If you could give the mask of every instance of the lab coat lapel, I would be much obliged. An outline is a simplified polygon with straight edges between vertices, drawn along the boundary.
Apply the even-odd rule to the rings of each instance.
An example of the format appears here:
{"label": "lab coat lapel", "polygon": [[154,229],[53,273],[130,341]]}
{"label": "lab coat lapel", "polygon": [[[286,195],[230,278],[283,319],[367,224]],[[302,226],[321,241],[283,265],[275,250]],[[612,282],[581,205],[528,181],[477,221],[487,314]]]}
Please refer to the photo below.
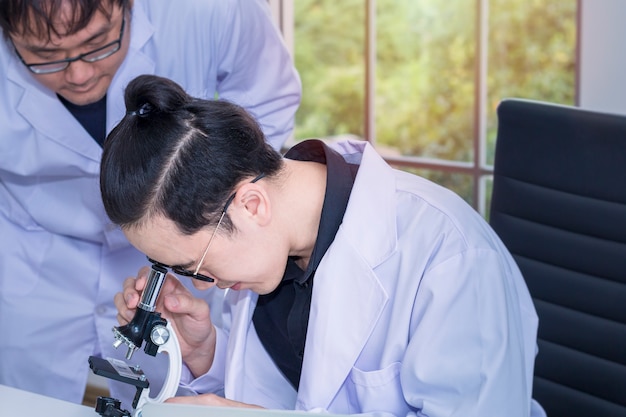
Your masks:
{"label": "lab coat lapel", "polygon": [[392,253],[396,245],[395,202],[395,181],[392,171],[368,144],[365,149],[359,171],[342,224],[333,242],[316,271],[306,346],[297,406],[302,409],[327,408],[352,370],[378,321],[387,302],[388,297],[375,272],[375,268]]}
{"label": "lab coat lapel", "polygon": [[337,245],[318,269],[315,279],[306,347],[298,397],[298,407],[306,410],[319,407],[326,408],[330,403],[351,371],[370,335],[387,300],[387,296],[370,267],[363,262],[348,264],[341,259],[355,259],[355,255],[349,245],[342,243]]}
{"label": "lab coat lapel", "polygon": [[[84,139],[89,136],[82,126],[60,102],[55,93],[44,87],[33,79],[27,68],[16,59],[11,62],[8,71],[8,79],[24,89],[24,93],[17,103],[17,110],[34,128],[42,134],[41,138],[48,138],[75,152],[93,161],[100,161],[101,149],[95,141]],[[92,169],[97,172],[97,165],[93,164]]]}

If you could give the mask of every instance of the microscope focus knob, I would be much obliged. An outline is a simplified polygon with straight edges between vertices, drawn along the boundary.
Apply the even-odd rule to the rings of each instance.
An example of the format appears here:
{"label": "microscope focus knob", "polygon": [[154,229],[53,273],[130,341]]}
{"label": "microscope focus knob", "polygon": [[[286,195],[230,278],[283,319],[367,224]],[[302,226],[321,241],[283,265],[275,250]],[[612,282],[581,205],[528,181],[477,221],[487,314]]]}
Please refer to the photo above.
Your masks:
{"label": "microscope focus knob", "polygon": [[152,328],[150,335],[150,338],[153,343],[158,346],[165,344],[168,340],[170,336],[169,330],[163,325],[157,325]]}

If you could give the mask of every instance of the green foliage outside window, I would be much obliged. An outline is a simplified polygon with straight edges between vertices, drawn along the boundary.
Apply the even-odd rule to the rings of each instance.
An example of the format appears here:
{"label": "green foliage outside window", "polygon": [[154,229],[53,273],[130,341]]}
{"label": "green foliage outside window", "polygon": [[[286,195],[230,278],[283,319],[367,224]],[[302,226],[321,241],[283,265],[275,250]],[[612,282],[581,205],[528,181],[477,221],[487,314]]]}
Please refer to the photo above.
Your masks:
{"label": "green foliage outside window", "polygon": [[[376,26],[377,62],[375,101],[377,145],[400,155],[419,156],[459,161],[473,161],[476,94],[477,0],[377,0]],[[492,164],[496,122],[495,110],[501,98],[520,97],[573,105],[575,94],[576,23],[576,0],[489,0],[487,65],[487,162]],[[365,0],[296,0],[295,5],[295,61],[303,82],[303,101],[296,120],[296,140],[312,137],[328,137],[345,134],[364,137],[365,53]]]}

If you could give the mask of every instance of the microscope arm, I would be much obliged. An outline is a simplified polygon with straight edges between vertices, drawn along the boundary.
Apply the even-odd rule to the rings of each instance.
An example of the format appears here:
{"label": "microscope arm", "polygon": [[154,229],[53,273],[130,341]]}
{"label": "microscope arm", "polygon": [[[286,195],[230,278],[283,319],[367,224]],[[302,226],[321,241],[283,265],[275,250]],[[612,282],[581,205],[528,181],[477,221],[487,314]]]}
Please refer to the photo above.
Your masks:
{"label": "microscope arm", "polygon": [[141,410],[147,402],[162,403],[167,399],[175,396],[181,378],[182,370],[182,357],[179,343],[176,334],[168,321],[168,324],[163,328],[160,329],[154,328],[153,335],[157,329],[158,336],[165,340],[158,349],[158,353],[168,353],[169,365],[166,378],[162,388],[158,395],[152,399],[149,395],[150,393],[150,388],[144,389],[137,403],[135,413],[137,417],[141,415]]}

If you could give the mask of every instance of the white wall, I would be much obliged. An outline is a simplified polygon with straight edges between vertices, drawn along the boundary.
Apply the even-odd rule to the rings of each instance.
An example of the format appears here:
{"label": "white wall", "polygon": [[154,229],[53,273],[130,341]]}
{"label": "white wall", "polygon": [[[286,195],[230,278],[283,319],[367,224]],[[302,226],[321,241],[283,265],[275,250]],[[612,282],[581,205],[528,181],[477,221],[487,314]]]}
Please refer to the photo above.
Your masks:
{"label": "white wall", "polygon": [[579,105],[584,108],[615,113],[626,114],[626,0],[581,0],[580,54],[579,81]]}

